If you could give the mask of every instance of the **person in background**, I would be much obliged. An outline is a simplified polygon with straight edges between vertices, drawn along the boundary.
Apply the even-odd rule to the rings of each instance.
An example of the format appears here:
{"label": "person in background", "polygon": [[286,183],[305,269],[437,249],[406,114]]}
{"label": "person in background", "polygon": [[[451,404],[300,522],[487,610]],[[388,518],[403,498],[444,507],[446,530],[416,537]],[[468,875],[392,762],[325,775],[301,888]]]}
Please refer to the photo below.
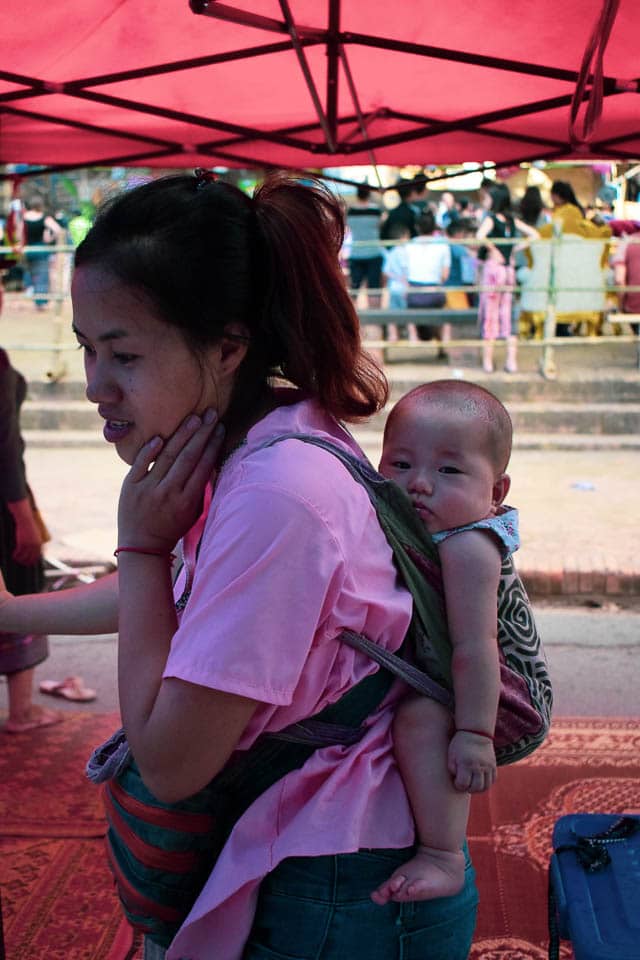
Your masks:
{"label": "person in background", "polygon": [[[553,181],[550,193],[552,204],[551,223],[543,224],[539,232],[541,238],[548,239],[569,235],[574,235],[588,239],[608,240],[613,232],[608,224],[595,222],[586,217],[584,209],[578,200],[571,185],[564,181]],[[556,336],[570,336],[583,326],[592,332],[596,332],[601,328],[603,318],[601,310],[560,313],[556,314]],[[607,269],[609,264],[609,244],[605,242],[601,259],[601,266],[603,271]]]}
{"label": "person in background", "polygon": [[392,240],[392,234],[400,227],[407,229],[411,237],[417,236],[416,220],[418,216],[419,204],[423,203],[422,197],[425,191],[425,181],[418,182],[404,178],[400,178],[394,188],[400,196],[400,203],[389,211],[381,226],[380,239],[384,241]]}
{"label": "person in background", "polygon": [[[351,295],[356,303],[362,287],[366,287],[366,306],[371,309],[380,309],[381,300],[383,252],[379,242],[380,229],[384,211],[379,205],[371,202],[371,187],[366,183],[358,184],[356,197],[346,210],[346,223],[350,234],[349,277]],[[380,327],[374,324],[364,324],[363,331],[366,339],[380,339]]]}
{"label": "person in background", "polygon": [[[53,217],[45,213],[43,198],[37,195],[26,203],[26,209],[23,216],[25,236],[25,243],[26,247],[52,245],[62,236],[63,230]],[[50,283],[49,273],[51,252],[44,250],[32,250],[25,253],[25,260],[27,275],[24,280],[27,289],[33,287],[34,301],[37,309],[42,310],[47,306]]]}
{"label": "person in background", "polygon": [[540,190],[537,186],[528,186],[519,203],[519,219],[528,225],[538,230],[546,223],[550,223],[550,217],[546,209]]}
{"label": "person in background", "polygon": [[460,217],[460,213],[457,207],[454,195],[450,191],[445,191],[442,195],[435,214],[437,226],[441,229],[447,231],[448,227],[455,223]]}
{"label": "person in background", "polygon": [[466,310],[470,307],[469,293],[459,287],[474,285],[477,271],[477,260],[474,251],[464,244],[464,240],[475,235],[474,223],[470,220],[459,218],[452,221],[445,230],[450,241],[451,265],[450,272],[446,283],[446,287],[457,288],[446,291],[446,306],[450,309]]}
{"label": "person in background", "polygon": [[[640,288],[640,229],[631,233],[623,235],[623,242],[618,245],[612,261],[616,286],[623,287],[627,286]],[[640,315],[640,289],[623,291],[619,296],[622,313]],[[635,320],[629,325],[636,336],[640,335],[640,322]]]}
{"label": "person in background", "polygon": [[514,330],[513,293],[515,279],[512,256],[518,233],[533,238],[538,237],[538,231],[513,215],[509,190],[503,183],[489,188],[488,193],[490,200],[489,208],[476,233],[476,238],[484,242],[477,253],[482,265],[480,282],[482,287],[479,300],[479,323],[482,342],[482,364],[484,372],[491,373],[494,369],[494,344],[496,339],[504,339],[506,343],[505,372],[517,373],[517,326]]}
{"label": "person in background", "polygon": [[[448,243],[440,237],[434,235],[436,225],[433,212],[427,208],[417,222],[418,234],[403,249],[403,257],[405,258],[408,289],[407,296],[407,308],[412,309],[440,309],[445,306],[446,296],[441,290],[415,289],[411,288],[440,287],[445,284],[449,276],[451,265],[451,255]],[[448,358],[445,347],[451,338],[451,328],[449,323],[438,325],[421,325],[417,331],[421,339],[429,340],[435,335],[441,344],[438,350],[437,357],[444,360]]]}
{"label": "person in background", "polygon": [[[13,368],[5,350],[0,349],[0,569],[10,591],[16,595],[29,594],[42,590],[44,583],[42,552],[44,533],[27,480],[23,456],[24,443],[20,430],[20,408],[26,395],[26,384],[22,375]],[[22,734],[60,722],[64,718],[60,712],[43,708],[33,703],[34,668],[48,657],[48,639],[45,634],[27,631],[0,632],[0,673],[7,677],[9,714],[2,730],[8,734]]]}
{"label": "person in background", "polygon": [[[410,240],[410,233],[408,229],[400,224],[393,229],[390,239],[395,241],[395,246],[385,248],[383,270],[389,295],[389,309],[394,310],[407,310],[407,263],[404,246]],[[406,323],[406,330],[407,336],[410,342],[418,342],[419,338],[416,325],[412,323]],[[387,339],[391,342],[397,341],[399,337],[397,324],[389,324],[387,328]]]}

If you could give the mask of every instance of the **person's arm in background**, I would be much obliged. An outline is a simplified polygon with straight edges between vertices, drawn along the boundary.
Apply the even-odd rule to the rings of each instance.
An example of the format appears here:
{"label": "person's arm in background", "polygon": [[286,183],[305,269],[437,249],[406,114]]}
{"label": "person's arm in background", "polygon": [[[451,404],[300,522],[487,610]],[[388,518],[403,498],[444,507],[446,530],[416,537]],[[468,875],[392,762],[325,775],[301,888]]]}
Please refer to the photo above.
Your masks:
{"label": "person's arm in background", "polygon": [[445,284],[449,277],[451,268],[451,250],[450,245],[447,241],[443,254],[441,272],[441,283]]}
{"label": "person's arm in background", "polygon": [[44,221],[45,233],[43,238],[45,243],[52,243],[57,242],[62,237],[64,232],[62,228],[52,216],[46,215]]}
{"label": "person's arm in background", "polygon": [[4,580],[0,573],[0,631],[19,633],[38,633],[82,635],[91,635],[116,632],[118,628],[118,573],[114,572],[91,583],[55,592],[26,595],[15,597],[6,590]]}

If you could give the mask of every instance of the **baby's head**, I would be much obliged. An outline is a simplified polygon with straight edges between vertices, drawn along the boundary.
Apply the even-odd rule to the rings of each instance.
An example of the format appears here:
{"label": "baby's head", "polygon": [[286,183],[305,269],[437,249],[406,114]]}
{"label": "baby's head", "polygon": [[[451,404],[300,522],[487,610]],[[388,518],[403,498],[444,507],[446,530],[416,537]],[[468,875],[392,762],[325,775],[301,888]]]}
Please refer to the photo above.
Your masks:
{"label": "baby's head", "polygon": [[410,391],[394,406],[386,422],[380,472],[397,483],[406,491],[429,531],[434,533],[471,523],[493,515],[508,493],[510,481],[506,471],[511,451],[512,435],[511,419],[501,402],[491,393],[478,385],[458,380],[443,380],[424,384]]}

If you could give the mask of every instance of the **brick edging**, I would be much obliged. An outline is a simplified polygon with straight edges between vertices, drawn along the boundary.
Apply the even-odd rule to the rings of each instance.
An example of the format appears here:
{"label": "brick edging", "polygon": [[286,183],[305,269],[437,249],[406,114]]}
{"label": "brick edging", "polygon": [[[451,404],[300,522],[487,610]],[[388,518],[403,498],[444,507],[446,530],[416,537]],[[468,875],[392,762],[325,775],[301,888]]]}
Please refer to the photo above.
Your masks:
{"label": "brick edging", "polygon": [[640,596],[640,572],[612,571],[603,571],[595,570],[587,571],[569,570],[552,571],[530,570],[518,570],[519,574],[530,597],[548,597],[597,595],[602,596],[621,597]]}

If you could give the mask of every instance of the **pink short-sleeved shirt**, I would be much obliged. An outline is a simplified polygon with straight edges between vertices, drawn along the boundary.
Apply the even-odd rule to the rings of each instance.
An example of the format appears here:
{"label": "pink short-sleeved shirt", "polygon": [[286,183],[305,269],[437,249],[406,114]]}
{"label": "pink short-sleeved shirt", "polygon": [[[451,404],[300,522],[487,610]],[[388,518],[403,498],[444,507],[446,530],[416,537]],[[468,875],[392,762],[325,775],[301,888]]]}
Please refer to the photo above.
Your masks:
{"label": "pink short-sleeved shirt", "polygon": [[[336,639],[343,628],[362,632],[391,651],[399,648],[411,617],[411,596],[398,585],[390,551],[365,491],[330,452],[290,439],[265,448],[260,446],[270,437],[289,432],[313,433],[334,440],[359,455],[353,439],[311,400],[277,408],[250,431],[246,442],[223,466],[208,512],[189,599],[172,643],[164,675],[249,697],[260,702],[238,746],[246,749],[262,731],[275,731],[319,711],[377,668],[369,659]],[[168,960],[239,960],[251,927],[260,880],[285,857],[352,852],[362,847],[402,847],[413,843],[415,828],[393,756],[391,736],[392,705],[401,689],[396,685],[380,710],[369,721],[364,739],[350,747],[327,747],[316,751],[300,770],[291,772],[261,796],[238,822],[201,895],[167,953]],[[186,537],[183,551],[188,562],[201,529]],[[189,573],[189,562],[175,586],[179,598]]]}

